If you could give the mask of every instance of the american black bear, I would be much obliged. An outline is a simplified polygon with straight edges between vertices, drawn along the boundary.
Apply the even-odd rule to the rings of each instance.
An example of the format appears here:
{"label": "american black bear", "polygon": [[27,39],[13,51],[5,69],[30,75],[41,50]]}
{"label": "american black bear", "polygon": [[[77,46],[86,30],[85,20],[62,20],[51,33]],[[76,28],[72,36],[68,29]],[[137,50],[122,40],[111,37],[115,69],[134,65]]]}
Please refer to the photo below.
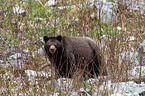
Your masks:
{"label": "american black bear", "polygon": [[56,70],[56,72],[60,75],[58,76],[67,77],[71,78],[75,71],[81,70],[81,74],[82,72],[83,76],[87,76],[90,78],[95,77],[93,76],[103,75],[107,75],[107,72],[105,66],[104,58],[102,53],[98,46],[93,41],[88,39],[89,38],[76,37],[62,36],[60,35],[56,37],[50,37],[44,36],[43,38],[45,43],[44,45],[45,51],[50,61],[54,66]]}

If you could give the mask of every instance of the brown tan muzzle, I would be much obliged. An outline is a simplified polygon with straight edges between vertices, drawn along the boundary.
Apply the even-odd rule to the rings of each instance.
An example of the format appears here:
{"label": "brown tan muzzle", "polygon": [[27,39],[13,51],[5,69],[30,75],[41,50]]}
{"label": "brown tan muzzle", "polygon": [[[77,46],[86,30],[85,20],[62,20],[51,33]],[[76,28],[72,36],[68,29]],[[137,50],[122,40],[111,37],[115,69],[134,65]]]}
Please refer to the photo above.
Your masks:
{"label": "brown tan muzzle", "polygon": [[53,45],[51,45],[49,49],[50,53],[53,53],[51,54],[55,53],[56,49],[57,48]]}

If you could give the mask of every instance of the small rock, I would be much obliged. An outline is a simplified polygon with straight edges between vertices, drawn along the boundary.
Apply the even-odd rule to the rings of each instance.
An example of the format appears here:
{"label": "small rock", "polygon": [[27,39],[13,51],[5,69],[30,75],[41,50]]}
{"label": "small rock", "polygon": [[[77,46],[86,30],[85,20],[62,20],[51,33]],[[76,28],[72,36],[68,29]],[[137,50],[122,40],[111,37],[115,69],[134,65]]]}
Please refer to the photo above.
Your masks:
{"label": "small rock", "polygon": [[47,0],[49,1],[45,3],[45,6],[52,6],[56,4],[57,2],[54,0]]}
{"label": "small rock", "polygon": [[31,70],[25,70],[25,74],[26,73],[28,77],[45,77],[47,78],[51,77],[51,73],[49,72],[47,73],[43,71],[39,72]]}
{"label": "small rock", "polygon": [[[139,66],[135,67],[133,70],[129,70],[128,74],[129,73],[131,77],[137,77],[135,76],[139,77],[140,71],[141,71],[141,77],[144,77],[145,75],[145,67],[143,66]],[[142,70],[140,70],[140,69],[141,69]]]}
{"label": "small rock", "polygon": [[13,12],[16,13],[22,14],[24,17],[26,15],[26,11],[22,9],[22,8],[17,5],[15,6],[17,7],[13,7]]}
{"label": "small rock", "polygon": [[73,86],[72,84],[72,80],[67,78],[61,78],[57,79],[57,81],[55,83],[57,89],[64,89],[69,88]]}
{"label": "small rock", "polygon": [[129,39],[129,41],[134,41],[136,38],[134,36],[130,36]]}
{"label": "small rock", "polygon": [[127,63],[132,64],[139,65],[139,62],[137,58],[138,54],[137,52],[128,51],[126,52],[121,53],[120,59],[120,63],[124,62],[122,61],[127,61]]}
{"label": "small rock", "polygon": [[18,59],[22,57],[21,53],[15,53],[15,54],[10,56],[9,59],[17,60]]}

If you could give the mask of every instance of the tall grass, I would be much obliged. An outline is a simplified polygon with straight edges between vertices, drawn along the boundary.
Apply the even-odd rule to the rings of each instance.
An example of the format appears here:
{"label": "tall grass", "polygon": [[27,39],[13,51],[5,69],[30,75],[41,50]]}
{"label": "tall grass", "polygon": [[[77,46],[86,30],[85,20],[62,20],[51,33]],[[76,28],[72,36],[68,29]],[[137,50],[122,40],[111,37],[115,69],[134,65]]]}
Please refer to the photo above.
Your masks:
{"label": "tall grass", "polygon": [[[107,89],[103,89],[107,92],[101,92],[100,90],[96,90],[102,83],[104,81],[95,82],[95,84],[90,84],[84,83],[77,81],[77,80],[73,82],[74,86],[67,87],[63,89],[57,87],[54,81],[57,80],[54,75],[48,78],[42,78],[38,76],[36,81],[35,79],[33,84],[31,84],[26,75],[25,70],[29,70],[42,71],[54,73],[54,69],[53,67],[46,58],[45,54],[41,55],[40,56],[39,49],[44,47],[42,43],[39,39],[45,35],[50,36],[55,36],[59,34],[70,36],[76,36],[78,37],[87,36],[95,40],[103,52],[106,60],[108,73],[110,77],[106,79],[115,82],[127,81],[129,80],[127,71],[133,69],[137,64],[134,58],[133,62],[129,56],[130,52],[137,53],[138,51],[139,45],[145,38],[145,15],[142,14],[142,9],[136,11],[130,8],[126,5],[110,0],[117,6],[114,9],[115,17],[112,17],[110,22],[105,22],[102,13],[101,15],[101,10],[94,6],[89,7],[84,3],[88,0],[77,0],[71,1],[65,0],[61,0],[51,6],[45,6],[46,0],[25,0],[21,1],[17,0],[1,0],[0,3],[0,50],[0,60],[2,65],[10,65],[8,66],[1,66],[0,69],[0,94],[11,95],[19,94],[30,95],[51,95],[55,93],[62,95],[66,92],[75,91],[79,90],[80,88],[84,88],[85,84],[86,84],[87,88],[97,91],[97,95],[102,94],[108,95],[109,93]],[[14,64],[11,59],[8,58],[16,53],[21,53],[20,57],[17,54]],[[139,59],[140,66],[143,65],[144,61]],[[41,67],[48,64],[49,62],[49,66],[43,69]],[[134,40],[130,40],[131,35],[136,38]],[[24,66],[22,69],[18,66]],[[69,80],[65,82],[70,82]],[[98,1],[96,0],[94,3]],[[122,54],[126,54],[123,56]]]}

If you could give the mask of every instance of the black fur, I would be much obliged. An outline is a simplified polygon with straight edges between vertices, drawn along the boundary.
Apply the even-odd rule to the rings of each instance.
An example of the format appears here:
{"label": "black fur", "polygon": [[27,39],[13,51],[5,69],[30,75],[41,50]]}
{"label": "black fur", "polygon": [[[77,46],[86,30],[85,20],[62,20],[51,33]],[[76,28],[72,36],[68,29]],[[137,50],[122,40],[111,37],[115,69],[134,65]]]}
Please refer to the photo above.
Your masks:
{"label": "black fur", "polygon": [[[92,41],[86,38],[77,37],[73,37],[63,36],[60,35],[56,37],[50,37],[44,36],[45,46],[45,50],[51,63],[54,64],[55,67],[57,72],[58,73],[63,77],[67,77],[71,78],[74,73],[79,70],[81,70],[82,75],[83,73],[84,78],[85,76],[92,77],[100,75],[107,75],[107,72],[105,66],[104,58],[102,53],[98,46]],[[56,49],[55,53],[51,53],[49,50],[49,49],[51,45],[53,45],[57,48]]]}

